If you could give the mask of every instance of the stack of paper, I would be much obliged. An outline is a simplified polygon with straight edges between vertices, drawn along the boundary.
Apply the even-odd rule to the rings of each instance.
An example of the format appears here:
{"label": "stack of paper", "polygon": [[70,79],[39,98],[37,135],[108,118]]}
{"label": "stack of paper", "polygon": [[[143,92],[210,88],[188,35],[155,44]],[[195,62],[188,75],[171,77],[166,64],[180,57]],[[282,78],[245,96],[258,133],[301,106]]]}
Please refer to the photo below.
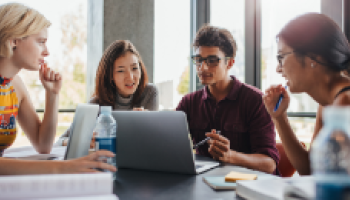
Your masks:
{"label": "stack of paper", "polygon": [[62,199],[70,199],[74,200],[83,199],[99,199],[114,200],[119,199],[112,193],[113,189],[113,181],[111,173],[93,173],[91,174],[67,174],[45,175],[32,175],[10,176],[0,176],[0,199],[16,200],[21,199],[50,199],[50,200],[59,198]]}

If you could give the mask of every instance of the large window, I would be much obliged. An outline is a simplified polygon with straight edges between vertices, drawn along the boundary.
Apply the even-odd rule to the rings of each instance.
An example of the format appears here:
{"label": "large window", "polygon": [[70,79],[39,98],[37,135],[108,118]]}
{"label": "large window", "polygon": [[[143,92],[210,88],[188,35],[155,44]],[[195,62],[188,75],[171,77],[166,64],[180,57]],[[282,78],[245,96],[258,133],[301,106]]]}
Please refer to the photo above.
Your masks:
{"label": "large window", "polygon": [[237,77],[240,81],[244,82],[245,78],[245,37],[244,39],[245,34],[244,29],[245,31],[245,12],[244,14],[245,8],[245,4],[244,0],[216,0],[210,2],[210,24],[221,28],[225,28],[230,31],[236,41],[237,45],[237,50],[236,54],[235,63],[231,69],[229,73]]}
{"label": "large window", "polygon": [[[286,23],[299,15],[309,12],[316,12],[320,13],[321,9],[321,0],[286,0],[282,1],[278,0],[263,0],[261,6],[262,19],[261,32],[262,30],[261,43],[261,73],[262,89],[263,91],[273,84],[281,84],[285,85],[286,81],[280,74],[276,73],[276,68],[278,64],[276,57],[277,53],[277,47],[276,36]],[[291,94],[291,100],[288,112],[317,112],[317,103],[310,97],[304,93],[302,94]],[[299,139],[309,143],[314,130],[309,127],[314,127],[315,119],[309,118],[290,118],[292,126]]]}
{"label": "large window", "polygon": [[[16,2],[24,4],[37,10],[45,16],[52,24],[48,30],[48,39],[47,44],[50,55],[45,59],[48,63],[49,67],[63,74],[63,82],[60,94],[59,109],[75,109],[77,103],[85,102],[86,85],[85,83],[87,48],[86,40],[87,34],[87,0],[70,0],[50,1],[50,3],[46,0],[17,0]],[[22,70],[19,74],[27,87],[32,101],[36,109],[45,109],[45,91],[39,79],[38,72],[33,72]],[[67,129],[72,121],[74,113],[65,113],[61,112],[59,115],[56,139]],[[16,140],[12,147],[30,145],[30,143],[19,126]],[[0,4],[10,3],[14,1],[8,0],[0,0]],[[41,119],[44,113],[39,113]]]}
{"label": "large window", "polygon": [[154,83],[157,85],[160,92],[160,110],[167,109],[175,109],[182,97],[189,92],[190,70],[189,66],[190,62],[190,51],[191,47],[190,40],[190,1],[186,0],[169,1],[159,0],[155,0],[155,25],[154,30],[155,34],[154,37],[155,44],[154,59],[155,66],[154,67]]}

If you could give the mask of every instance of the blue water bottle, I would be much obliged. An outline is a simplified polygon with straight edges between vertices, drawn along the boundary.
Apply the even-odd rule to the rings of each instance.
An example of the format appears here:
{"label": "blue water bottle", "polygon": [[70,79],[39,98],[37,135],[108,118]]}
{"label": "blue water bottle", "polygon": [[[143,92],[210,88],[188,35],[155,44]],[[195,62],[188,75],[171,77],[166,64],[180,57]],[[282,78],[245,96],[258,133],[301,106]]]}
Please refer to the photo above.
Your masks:
{"label": "blue water bottle", "polygon": [[[96,125],[94,130],[95,136],[95,149],[96,151],[101,150],[107,150],[113,152],[116,156],[116,131],[117,125],[116,121],[111,114],[112,109],[111,106],[102,106],[100,107],[101,111],[99,116],[97,119]],[[112,157],[114,158],[103,158],[101,159],[106,159],[108,164],[115,166],[117,166],[116,163],[116,157]],[[115,180],[115,178],[116,174],[114,172],[113,176]]]}
{"label": "blue water bottle", "polygon": [[342,200],[349,199],[350,195],[350,120],[350,107],[339,107],[332,106],[324,108],[323,112],[323,120],[324,126],[314,141],[310,152],[312,174],[314,175],[316,184],[316,199],[319,200],[333,199]]}

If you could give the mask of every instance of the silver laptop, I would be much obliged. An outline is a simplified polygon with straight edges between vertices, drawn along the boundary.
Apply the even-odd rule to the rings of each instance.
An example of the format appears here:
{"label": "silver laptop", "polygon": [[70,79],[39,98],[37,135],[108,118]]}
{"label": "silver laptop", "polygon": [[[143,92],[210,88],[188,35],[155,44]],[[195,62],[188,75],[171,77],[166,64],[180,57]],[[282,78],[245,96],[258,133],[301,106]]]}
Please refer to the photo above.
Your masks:
{"label": "silver laptop", "polygon": [[218,166],[220,162],[212,161],[196,161],[191,146],[191,142],[189,138],[186,115],[180,111],[147,111],[143,112],[135,111],[113,111],[112,114],[117,122],[117,164],[118,168],[127,168],[147,170],[158,171],[171,172],[189,174],[197,174]]}
{"label": "silver laptop", "polygon": [[99,106],[92,104],[78,104],[75,113],[74,117],[73,122],[70,128],[70,134],[66,152],[65,155],[64,160],[67,160],[82,157],[88,155],[88,153],[90,146],[91,139],[93,134],[93,130],[95,126],[96,120],[99,110]]}

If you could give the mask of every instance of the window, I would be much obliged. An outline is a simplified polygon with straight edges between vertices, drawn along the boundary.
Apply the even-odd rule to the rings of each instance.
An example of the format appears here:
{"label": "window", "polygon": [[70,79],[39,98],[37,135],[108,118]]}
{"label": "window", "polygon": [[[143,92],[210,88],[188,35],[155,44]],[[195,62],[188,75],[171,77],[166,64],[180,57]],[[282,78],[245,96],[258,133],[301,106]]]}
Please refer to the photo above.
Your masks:
{"label": "window", "polygon": [[[46,0],[17,0],[16,2],[24,4],[37,10],[45,16],[52,24],[48,30],[48,39],[47,44],[50,55],[45,59],[48,63],[49,67],[63,74],[63,82],[60,95],[59,109],[75,109],[77,103],[86,102],[86,86],[85,82],[87,49],[86,39],[87,35],[87,0],[78,0],[72,1],[68,0],[52,1],[48,4]],[[45,91],[39,79],[38,72],[33,72],[22,70],[19,74],[28,89],[31,99],[36,109],[44,109],[45,105]],[[73,119],[74,113],[65,113],[61,112],[58,116],[58,125],[56,135],[56,140],[69,126]],[[11,147],[30,145],[30,143],[19,126],[16,140]],[[1,0],[1,4],[13,2],[9,0]],[[39,117],[43,118],[43,113],[39,113]]]}
{"label": "window", "polygon": [[160,92],[160,110],[165,109],[175,109],[182,97],[189,92],[190,71],[189,71],[191,43],[190,42],[190,1],[186,0],[169,1],[155,0],[155,25],[154,30],[155,34],[154,37],[155,44],[154,59],[155,66],[154,67],[154,82],[157,86]]}
{"label": "window", "polygon": [[245,70],[244,65],[245,67],[245,37],[244,39],[245,33],[245,24],[244,26],[245,20],[245,4],[244,0],[217,0],[213,1],[210,1],[210,24],[221,28],[225,28],[230,31],[236,41],[237,47],[235,62],[234,66],[231,69],[229,73],[234,76],[241,81],[244,82]]}
{"label": "window", "polygon": [[[285,79],[280,74],[276,73],[276,68],[278,64],[276,57],[277,53],[277,47],[276,36],[286,23],[299,15],[309,12],[316,12],[320,13],[321,9],[321,0],[310,0],[306,1],[302,0],[286,0],[282,1],[276,0],[264,0],[261,4],[262,21],[261,52],[261,69],[262,91],[263,91],[273,84],[281,84],[285,85]],[[288,112],[316,112],[318,105],[311,97],[304,93],[302,94],[292,94]],[[300,140],[306,142],[310,141],[313,133],[311,129],[311,125],[314,126],[315,120],[314,118],[290,118],[293,129]]]}

